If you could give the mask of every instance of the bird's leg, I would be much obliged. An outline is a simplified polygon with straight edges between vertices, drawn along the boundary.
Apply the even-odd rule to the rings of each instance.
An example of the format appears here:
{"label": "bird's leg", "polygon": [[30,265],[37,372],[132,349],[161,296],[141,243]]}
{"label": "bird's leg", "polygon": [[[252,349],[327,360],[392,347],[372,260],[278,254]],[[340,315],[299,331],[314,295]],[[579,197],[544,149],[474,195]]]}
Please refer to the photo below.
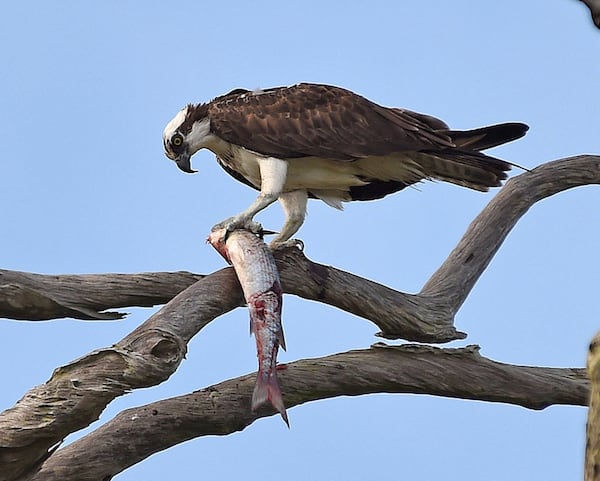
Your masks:
{"label": "bird's leg", "polygon": [[245,229],[259,235],[262,231],[262,227],[261,224],[253,220],[254,215],[268,206],[276,200],[277,200],[277,194],[270,194],[261,192],[254,202],[244,211],[236,215],[226,219],[213,226],[212,230],[225,229],[228,233],[238,229]]}
{"label": "bird's leg", "polygon": [[298,190],[280,194],[279,199],[284,211],[286,219],[281,231],[273,240],[270,244],[271,248],[276,248],[285,247],[290,245],[297,246],[299,241],[289,239],[296,233],[303,223],[306,215],[306,210],[308,195],[306,190]]}
{"label": "bird's leg", "polygon": [[287,170],[287,161],[268,157],[270,158],[262,158],[258,160],[261,179],[261,190],[259,195],[251,205],[242,212],[215,225],[212,230],[225,229],[227,233],[239,228],[245,229],[255,233],[262,233],[262,226],[252,219],[259,212],[274,202],[280,195],[286,180]]}

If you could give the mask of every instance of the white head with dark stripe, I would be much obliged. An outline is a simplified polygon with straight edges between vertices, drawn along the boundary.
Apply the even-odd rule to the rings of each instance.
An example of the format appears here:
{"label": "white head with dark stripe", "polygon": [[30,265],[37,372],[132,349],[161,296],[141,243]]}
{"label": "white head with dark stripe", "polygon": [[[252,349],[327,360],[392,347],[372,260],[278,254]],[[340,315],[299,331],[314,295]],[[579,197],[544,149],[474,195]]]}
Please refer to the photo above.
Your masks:
{"label": "white head with dark stripe", "polygon": [[180,111],[177,114],[166,126],[163,133],[163,143],[165,154],[168,158],[176,162],[177,166],[183,171],[187,173],[195,173],[196,171],[192,169],[190,159],[197,151],[206,146],[206,140],[209,135],[210,123],[207,116],[208,112],[208,106],[204,104],[195,105],[189,104]]}

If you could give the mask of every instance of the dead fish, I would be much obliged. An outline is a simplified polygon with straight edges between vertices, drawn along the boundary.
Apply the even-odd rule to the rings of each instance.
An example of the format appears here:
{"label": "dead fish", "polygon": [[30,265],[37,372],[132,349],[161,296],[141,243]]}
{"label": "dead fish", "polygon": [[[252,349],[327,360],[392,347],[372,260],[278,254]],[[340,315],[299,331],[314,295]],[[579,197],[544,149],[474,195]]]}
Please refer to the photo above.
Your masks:
{"label": "dead fish", "polygon": [[276,265],[271,251],[265,243],[254,234],[245,230],[235,230],[226,236],[223,228],[210,233],[208,241],[233,267],[239,279],[250,314],[250,332],[255,335],[258,361],[258,372],[251,405],[253,412],[268,401],[280,413],[289,428],[289,423],[277,376],[277,355],[279,347],[286,349],[281,319],[282,303],[282,290]]}

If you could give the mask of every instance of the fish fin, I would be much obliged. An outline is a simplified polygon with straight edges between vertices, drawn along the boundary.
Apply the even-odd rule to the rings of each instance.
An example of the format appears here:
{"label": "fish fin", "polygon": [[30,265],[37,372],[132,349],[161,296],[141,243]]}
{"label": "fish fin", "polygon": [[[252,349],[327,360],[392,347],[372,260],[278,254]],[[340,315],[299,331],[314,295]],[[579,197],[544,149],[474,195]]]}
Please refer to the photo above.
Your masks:
{"label": "fish fin", "polygon": [[280,325],[276,336],[280,347],[285,351],[286,351],[286,347],[284,335],[282,326]]}
{"label": "fish fin", "polygon": [[253,411],[256,411],[257,409],[268,401],[280,414],[289,429],[290,426],[278,381],[275,371],[271,375],[264,377],[259,372],[256,382],[253,394],[251,407]]}

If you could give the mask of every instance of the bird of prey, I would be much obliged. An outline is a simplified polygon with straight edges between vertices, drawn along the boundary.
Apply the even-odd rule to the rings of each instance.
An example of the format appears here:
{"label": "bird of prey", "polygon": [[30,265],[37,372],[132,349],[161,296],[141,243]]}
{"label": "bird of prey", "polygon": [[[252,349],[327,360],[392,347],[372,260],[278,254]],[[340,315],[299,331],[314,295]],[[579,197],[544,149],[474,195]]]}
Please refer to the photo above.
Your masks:
{"label": "bird of prey", "polygon": [[480,151],[523,137],[529,127],[522,123],[505,123],[469,130],[451,130],[446,123],[434,117],[404,109],[384,107],[346,89],[322,84],[301,83],[292,86],[255,90],[236,89],[207,103],[186,105],[167,125],[163,134],[164,152],[183,172],[192,173],[190,157],[204,147],[215,153],[219,164],[230,176],[261,192],[247,209],[215,226],[231,231],[237,228],[260,230],[260,225],[252,220],[256,214],[277,200],[282,204],[286,219],[282,229],[271,243],[271,247],[284,246],[304,222],[308,198],[319,199],[340,210],[343,202],[379,199],[425,179],[441,180],[481,191],[501,185],[511,167],[511,163],[486,155]]}

